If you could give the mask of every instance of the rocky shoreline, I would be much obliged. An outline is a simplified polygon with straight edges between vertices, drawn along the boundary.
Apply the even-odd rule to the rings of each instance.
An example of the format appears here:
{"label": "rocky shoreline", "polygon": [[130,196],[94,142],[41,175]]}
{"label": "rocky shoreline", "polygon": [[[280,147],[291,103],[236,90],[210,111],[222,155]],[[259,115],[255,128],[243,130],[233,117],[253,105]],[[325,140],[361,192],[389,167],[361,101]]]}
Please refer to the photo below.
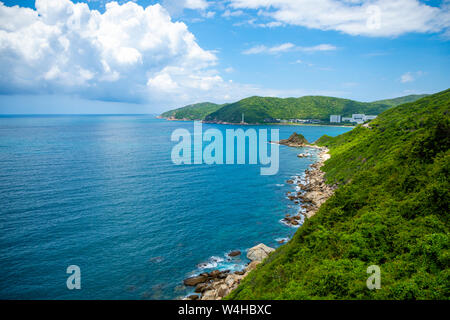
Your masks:
{"label": "rocky shoreline", "polygon": [[[288,140],[278,142],[297,147],[300,143],[304,146],[319,149],[318,161],[310,165],[309,169],[306,170],[303,177],[297,176],[291,179],[286,182],[297,187],[295,192],[288,192],[287,197],[296,204],[300,205],[300,210],[294,215],[287,214],[281,221],[289,226],[296,227],[302,224],[304,217],[311,218],[328,198],[332,196],[338,185],[327,185],[325,182],[324,172],[320,169],[326,160],[330,158],[327,148],[310,145],[305,145],[303,141],[294,141]],[[220,300],[234,290],[245,277],[275,249],[269,247],[261,243],[256,246],[251,248],[247,252],[247,257],[251,262],[242,270],[233,272],[216,270],[185,279],[183,285],[188,286],[195,287],[195,293],[184,298],[184,300]],[[241,255],[240,251],[236,250],[231,252],[227,255],[231,258]],[[296,140],[301,140],[299,136],[290,136]],[[278,243],[283,244],[284,240]]]}
{"label": "rocky shoreline", "polygon": [[320,207],[328,198],[332,196],[338,185],[330,185],[325,183],[325,174],[321,169],[325,161],[329,159],[328,149],[324,147],[308,146],[308,147],[320,149],[318,154],[319,160],[311,165],[305,172],[304,177],[298,176],[294,177],[293,179],[287,180],[287,183],[295,185],[298,187],[296,192],[288,192],[287,197],[296,204],[301,204],[301,211],[295,216],[288,215],[282,220],[287,224],[294,225],[298,225],[299,216],[303,215],[310,219],[317,211]]}
{"label": "rocky shoreline", "polygon": [[[214,270],[208,273],[206,272],[199,275],[188,278],[184,280],[184,285],[187,286],[195,287],[195,293],[184,298],[183,300],[219,300],[227,295],[238,286],[241,281],[245,277],[275,249],[269,247],[261,243],[247,250],[247,258],[252,261],[242,270],[232,273],[228,270],[222,271],[218,270]],[[239,256],[241,252],[237,250],[229,253],[228,256],[231,257]]]}

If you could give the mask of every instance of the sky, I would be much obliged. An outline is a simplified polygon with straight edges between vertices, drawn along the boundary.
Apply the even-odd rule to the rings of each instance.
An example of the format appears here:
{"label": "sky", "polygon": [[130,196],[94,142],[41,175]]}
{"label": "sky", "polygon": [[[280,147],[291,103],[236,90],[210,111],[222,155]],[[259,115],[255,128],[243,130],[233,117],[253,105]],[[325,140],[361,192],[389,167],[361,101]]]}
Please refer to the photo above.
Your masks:
{"label": "sky", "polygon": [[158,113],[192,103],[208,101],[219,103],[232,102],[252,95],[287,97],[298,97],[306,95],[326,95],[365,101],[372,101],[412,94],[433,93],[450,88],[450,0],[435,1],[401,0],[148,0],[122,1],[93,0],[81,1],[58,0],[3,0],[0,4],[0,114],[91,113]]}

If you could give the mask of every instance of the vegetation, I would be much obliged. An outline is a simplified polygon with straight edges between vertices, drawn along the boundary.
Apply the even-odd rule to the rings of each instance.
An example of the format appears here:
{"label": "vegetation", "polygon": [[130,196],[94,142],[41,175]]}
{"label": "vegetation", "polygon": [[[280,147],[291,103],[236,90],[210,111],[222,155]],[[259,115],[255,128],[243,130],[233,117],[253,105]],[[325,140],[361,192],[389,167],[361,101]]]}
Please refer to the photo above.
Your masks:
{"label": "vegetation", "polygon": [[[325,136],[316,141],[320,145],[328,147],[332,156],[323,167],[328,183],[338,183],[339,187],[331,198],[323,204],[317,214],[306,221],[287,244],[280,247],[244,279],[242,284],[226,298],[231,299],[450,299],[450,238],[449,234],[450,146],[450,89],[442,92],[385,111],[367,127],[361,125],[350,131],[334,138]],[[367,269],[371,265],[378,265],[381,269],[381,289],[369,290],[366,285]]]}
{"label": "vegetation", "polygon": [[423,94],[419,95],[410,95],[396,98],[392,99],[388,99],[376,101],[373,103],[377,103],[386,104],[390,106],[395,106],[406,103],[413,102],[417,100],[427,96],[427,94]]}
{"label": "vegetation", "polygon": [[387,105],[378,103],[366,103],[345,99],[321,96],[305,96],[300,98],[289,98],[259,97],[250,97],[227,105],[208,115],[204,120],[211,121],[217,121],[237,123],[241,121],[242,113],[245,115],[245,122],[250,123],[258,123],[271,122],[275,119],[319,119],[325,121],[329,121],[330,114],[340,114],[344,116],[350,116],[355,113],[378,114],[391,107]]}
{"label": "vegetation", "polygon": [[267,123],[274,122],[275,119],[318,119],[328,123],[330,114],[337,114],[348,117],[355,113],[360,113],[376,115],[400,103],[411,102],[423,97],[425,95],[411,95],[409,96],[385,100],[369,103],[360,102],[346,99],[322,96],[306,96],[298,98],[288,98],[260,97],[256,96],[247,98],[233,103],[220,105],[208,102],[201,103],[190,105],[163,113],[161,116],[165,118],[196,120],[204,120],[214,122],[241,123],[243,113],[246,123]]}
{"label": "vegetation", "polygon": [[305,137],[301,134],[295,132],[287,139],[283,139],[278,142],[281,144],[295,146],[302,146],[307,145],[309,144]]}
{"label": "vegetation", "polygon": [[160,117],[167,118],[181,119],[196,120],[204,120],[205,116],[217,110],[223,106],[218,104],[208,102],[199,103],[190,105],[163,113]]}

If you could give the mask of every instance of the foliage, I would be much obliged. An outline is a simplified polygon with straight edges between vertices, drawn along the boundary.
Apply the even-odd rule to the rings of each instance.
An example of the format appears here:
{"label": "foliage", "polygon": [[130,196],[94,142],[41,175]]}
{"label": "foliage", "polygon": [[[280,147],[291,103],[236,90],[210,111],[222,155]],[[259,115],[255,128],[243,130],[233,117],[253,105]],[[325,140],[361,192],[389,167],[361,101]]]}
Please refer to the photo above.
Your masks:
{"label": "foliage", "polygon": [[419,95],[411,95],[395,98],[391,99],[379,100],[374,102],[374,103],[378,103],[385,104],[392,106],[396,106],[402,104],[416,101],[417,100],[427,96],[427,94],[423,94]]}
{"label": "foliage", "polygon": [[[242,284],[226,298],[231,299],[450,299],[450,238],[449,234],[450,146],[450,89],[385,111],[367,127],[358,126],[351,131],[334,138],[324,136],[318,140],[318,144],[330,148],[331,157],[323,167],[328,182],[340,184],[335,194],[324,203],[316,215],[306,221],[287,244],[280,247],[244,279]],[[369,290],[365,283],[369,276],[366,271],[369,265],[378,265],[381,269],[381,290]]]}
{"label": "foliage", "polygon": [[218,104],[208,102],[199,103],[190,105],[163,113],[160,115],[164,118],[170,118],[172,117],[176,119],[202,120],[206,117],[205,116],[217,110],[223,106]]}
{"label": "foliage", "polygon": [[270,122],[274,119],[319,119],[325,121],[329,121],[330,114],[339,114],[345,116],[350,116],[354,113],[378,114],[390,107],[386,104],[357,102],[352,100],[331,97],[319,96],[305,96],[298,98],[253,97],[247,98],[234,103],[229,104],[208,115],[204,120],[213,121],[219,121],[236,123],[241,121],[242,112],[245,116],[245,122],[252,123],[259,123]]}

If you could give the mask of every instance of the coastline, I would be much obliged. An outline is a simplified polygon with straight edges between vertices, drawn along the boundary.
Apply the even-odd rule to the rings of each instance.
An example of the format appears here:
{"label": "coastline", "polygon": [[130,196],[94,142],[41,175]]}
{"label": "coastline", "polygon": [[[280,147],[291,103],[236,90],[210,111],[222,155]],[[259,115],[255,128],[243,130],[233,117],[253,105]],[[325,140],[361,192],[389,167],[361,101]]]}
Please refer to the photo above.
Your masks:
{"label": "coastline", "polygon": [[184,119],[167,118],[159,116],[155,117],[158,119],[163,119],[169,121],[182,121],[186,122],[191,121],[200,121],[203,123],[209,124],[226,125],[240,125],[244,126],[261,125],[273,126],[277,125],[284,126],[315,126],[332,127],[336,127],[353,128],[356,126],[352,125],[345,125],[323,124],[314,124],[292,123],[240,123],[222,122],[208,121],[200,120],[188,119],[182,118]]}
{"label": "coastline", "polygon": [[[336,185],[327,185],[325,182],[325,174],[321,169],[325,162],[331,157],[327,148],[309,144],[302,147],[318,149],[317,157],[319,158],[306,169],[303,176],[296,176],[286,182],[295,186],[296,192],[288,192],[288,198],[301,207],[296,215],[292,216],[288,214],[280,221],[290,227],[300,227],[304,221],[305,218],[309,219],[316,214],[320,207],[328,198],[332,196],[337,187]],[[220,300],[236,289],[240,282],[266,258],[269,254],[276,250],[261,243],[247,250],[247,257],[251,262],[245,266],[242,270],[231,272],[228,270],[223,271],[217,270],[202,273],[184,280],[184,285],[195,287],[194,293],[182,298],[184,300]],[[242,255],[240,251],[236,250],[228,253],[229,258]],[[280,240],[279,244],[285,244],[286,240]]]}

